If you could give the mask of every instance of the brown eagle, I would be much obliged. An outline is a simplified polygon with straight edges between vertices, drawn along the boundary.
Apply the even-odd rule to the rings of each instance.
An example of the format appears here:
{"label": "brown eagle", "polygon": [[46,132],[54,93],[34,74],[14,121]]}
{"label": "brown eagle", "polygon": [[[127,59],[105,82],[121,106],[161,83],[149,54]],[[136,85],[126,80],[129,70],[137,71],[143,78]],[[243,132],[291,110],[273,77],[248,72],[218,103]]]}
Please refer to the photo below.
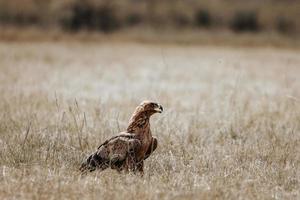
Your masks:
{"label": "brown eagle", "polygon": [[131,171],[134,172],[139,172],[143,173],[144,160],[148,158],[153,151],[157,148],[157,139],[152,136],[150,128],[150,116],[156,113],[162,113],[163,107],[159,104],[154,102],[148,101],[143,101],[135,110],[130,120],[126,131],[122,132],[115,136],[107,140],[98,147],[97,151],[89,156],[81,165],[80,170],[83,172],[93,171],[97,169],[102,170],[109,168],[115,169],[119,172],[123,170],[127,172]]}

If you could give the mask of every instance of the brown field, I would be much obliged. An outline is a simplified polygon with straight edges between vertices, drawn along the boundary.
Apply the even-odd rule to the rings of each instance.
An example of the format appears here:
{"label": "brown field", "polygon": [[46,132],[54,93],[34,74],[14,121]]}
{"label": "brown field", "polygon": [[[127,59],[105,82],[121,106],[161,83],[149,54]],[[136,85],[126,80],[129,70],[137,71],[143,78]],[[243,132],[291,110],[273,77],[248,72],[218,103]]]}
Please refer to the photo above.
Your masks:
{"label": "brown field", "polygon": [[[296,50],[282,50],[270,48],[242,48],[204,46],[150,45],[134,43],[84,42],[0,42],[0,195],[0,199],[209,199],[300,199],[300,52]],[[81,160],[95,149],[105,139],[124,129],[133,110],[143,99],[152,99],[164,105],[165,112],[152,117],[152,131],[159,141],[159,147],[145,163],[145,175],[142,177],[131,174],[127,175],[108,170],[102,173],[92,173],[86,176],[80,176],[78,170]]]}

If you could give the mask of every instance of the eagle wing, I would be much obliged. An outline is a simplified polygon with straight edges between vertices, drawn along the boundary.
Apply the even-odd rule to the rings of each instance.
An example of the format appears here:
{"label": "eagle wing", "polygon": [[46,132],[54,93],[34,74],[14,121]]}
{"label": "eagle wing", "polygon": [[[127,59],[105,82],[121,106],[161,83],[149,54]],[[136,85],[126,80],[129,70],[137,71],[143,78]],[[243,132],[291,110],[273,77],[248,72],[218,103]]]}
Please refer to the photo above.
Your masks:
{"label": "eagle wing", "polygon": [[145,160],[154,152],[157,147],[157,139],[153,137],[152,140],[152,141],[146,153],[145,152],[144,160]]}
{"label": "eagle wing", "polygon": [[127,157],[133,156],[136,151],[140,148],[141,144],[140,140],[136,139],[136,135],[128,133],[120,133],[101,144],[98,148],[96,152],[90,155],[81,165],[80,170],[83,172],[90,171],[94,171],[95,169],[99,169],[103,170],[109,167],[114,169],[121,170],[125,162]]}

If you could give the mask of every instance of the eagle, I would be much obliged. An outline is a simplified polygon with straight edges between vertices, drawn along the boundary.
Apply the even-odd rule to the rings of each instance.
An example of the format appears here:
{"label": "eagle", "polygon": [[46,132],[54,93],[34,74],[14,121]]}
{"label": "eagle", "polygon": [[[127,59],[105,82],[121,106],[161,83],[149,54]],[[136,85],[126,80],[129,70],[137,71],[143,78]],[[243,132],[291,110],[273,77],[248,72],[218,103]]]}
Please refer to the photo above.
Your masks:
{"label": "eagle", "polygon": [[148,158],[153,152],[157,147],[157,139],[152,136],[150,128],[150,118],[154,113],[163,113],[163,108],[160,104],[150,101],[143,101],[135,110],[129,121],[129,124],[126,131],[120,133],[112,137],[104,142],[98,147],[97,151],[87,157],[82,163],[80,169],[81,173],[91,172],[95,170],[99,170],[102,171],[108,168],[114,169],[119,172],[123,171],[128,172],[139,172],[143,174],[144,160]]}

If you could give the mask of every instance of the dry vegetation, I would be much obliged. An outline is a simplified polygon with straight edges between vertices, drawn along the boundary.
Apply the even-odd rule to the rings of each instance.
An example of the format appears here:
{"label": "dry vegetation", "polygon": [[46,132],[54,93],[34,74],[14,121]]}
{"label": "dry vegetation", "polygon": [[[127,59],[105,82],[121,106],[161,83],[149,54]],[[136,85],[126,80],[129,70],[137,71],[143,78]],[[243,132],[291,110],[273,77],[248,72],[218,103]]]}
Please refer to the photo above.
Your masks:
{"label": "dry vegetation", "polygon": [[[0,199],[194,199],[300,199],[300,193],[300,55],[299,51],[269,49],[265,48],[256,49],[211,47],[157,46],[135,44],[58,42],[14,43],[0,42]],[[85,155],[93,151],[104,139],[124,129],[135,106],[143,99],[153,99],[164,105],[165,111],[162,115],[155,115],[152,120],[152,131],[159,141],[159,148],[146,162],[145,176],[125,175],[108,170],[103,173],[93,173],[81,178],[78,171],[79,164]]]}
{"label": "dry vegetation", "polygon": [[229,29],[238,32],[271,32],[278,32],[282,34],[294,37],[298,37],[300,30],[299,13],[300,5],[300,0],[254,0],[250,1],[240,0],[191,0],[187,1],[177,0],[165,0],[163,1],[155,0],[62,0],[0,0],[0,25],[29,26],[35,26],[45,29],[59,28],[70,31],[87,30],[106,32],[106,33],[134,27],[148,27],[162,29],[204,29],[212,31],[216,30],[225,30]]}

